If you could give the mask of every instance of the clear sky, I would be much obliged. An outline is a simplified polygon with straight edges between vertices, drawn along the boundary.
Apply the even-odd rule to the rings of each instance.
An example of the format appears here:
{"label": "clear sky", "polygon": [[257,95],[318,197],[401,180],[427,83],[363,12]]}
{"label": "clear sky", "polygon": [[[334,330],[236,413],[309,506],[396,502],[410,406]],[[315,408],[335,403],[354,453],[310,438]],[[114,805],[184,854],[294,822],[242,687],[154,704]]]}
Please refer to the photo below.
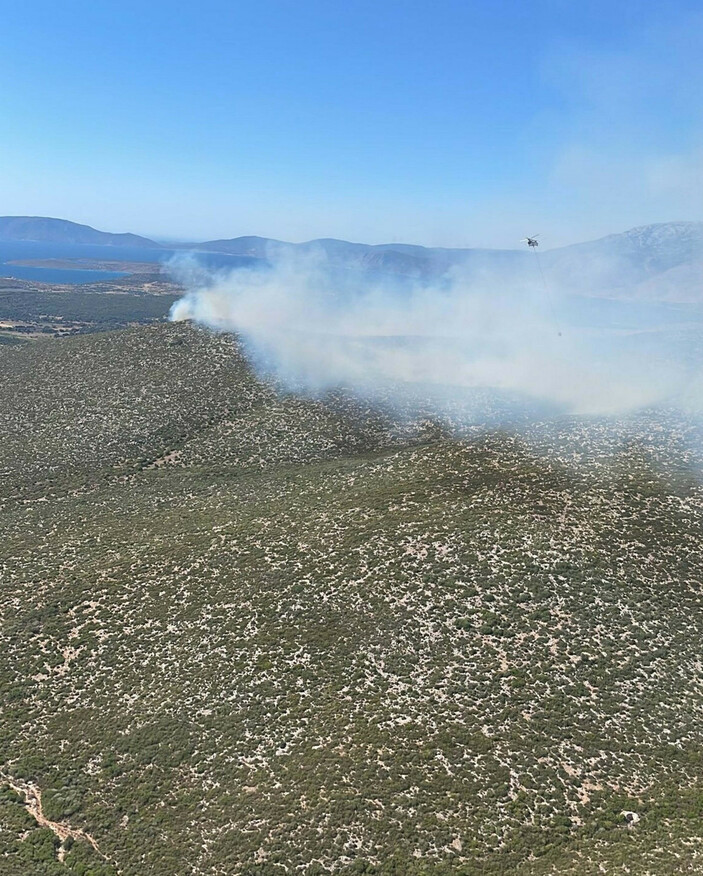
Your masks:
{"label": "clear sky", "polygon": [[109,230],[193,240],[253,234],[297,240],[326,236],[373,242],[401,241],[450,246],[513,246],[524,234],[540,232],[546,244],[568,243],[651,222],[703,218],[703,14],[700,1],[598,0],[344,0],[203,0],[197,3],[132,0],[0,0],[0,215],[54,215]]}

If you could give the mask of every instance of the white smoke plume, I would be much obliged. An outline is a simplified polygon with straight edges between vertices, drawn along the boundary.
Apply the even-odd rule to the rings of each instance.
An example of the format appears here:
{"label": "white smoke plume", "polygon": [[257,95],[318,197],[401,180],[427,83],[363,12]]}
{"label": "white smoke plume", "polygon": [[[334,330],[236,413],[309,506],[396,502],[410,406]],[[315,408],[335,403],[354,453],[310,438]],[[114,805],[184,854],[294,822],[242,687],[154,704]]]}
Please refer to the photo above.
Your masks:
{"label": "white smoke plume", "polygon": [[680,392],[685,370],[682,364],[636,351],[623,334],[594,331],[568,322],[568,299],[544,286],[538,273],[498,277],[486,271],[456,268],[435,283],[399,283],[332,266],[320,252],[299,256],[286,252],[272,255],[270,268],[249,268],[217,273],[203,270],[191,256],[171,264],[171,270],[190,291],[171,308],[172,320],[192,320],[216,330],[239,333],[258,372],[273,376],[285,386],[317,395],[342,386],[363,397],[422,390],[446,399],[487,392],[556,411],[583,414],[618,414],[669,401]]}

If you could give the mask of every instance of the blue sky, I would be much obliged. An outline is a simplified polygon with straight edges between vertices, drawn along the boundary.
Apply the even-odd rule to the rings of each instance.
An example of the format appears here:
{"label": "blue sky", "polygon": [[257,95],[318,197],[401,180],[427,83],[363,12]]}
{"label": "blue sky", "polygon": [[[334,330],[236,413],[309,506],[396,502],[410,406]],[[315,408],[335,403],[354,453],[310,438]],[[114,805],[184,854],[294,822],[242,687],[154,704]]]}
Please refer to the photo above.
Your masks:
{"label": "blue sky", "polygon": [[6,3],[0,33],[0,214],[55,215],[114,231],[129,230],[154,236],[197,239],[256,234],[298,241],[326,235],[370,242],[402,241],[449,246],[513,246],[524,233],[540,232],[546,244],[558,245],[656,221],[703,218],[703,15],[698,2],[615,2],[407,0],[324,0],[184,3],[120,0]]}

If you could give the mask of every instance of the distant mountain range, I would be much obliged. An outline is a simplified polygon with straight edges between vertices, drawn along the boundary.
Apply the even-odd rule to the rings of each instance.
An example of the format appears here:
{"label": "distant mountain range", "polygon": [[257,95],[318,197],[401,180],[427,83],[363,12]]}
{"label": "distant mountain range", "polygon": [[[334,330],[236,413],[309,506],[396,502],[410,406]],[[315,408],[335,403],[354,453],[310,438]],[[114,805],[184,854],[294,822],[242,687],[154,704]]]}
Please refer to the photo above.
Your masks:
{"label": "distant mountain range", "polygon": [[[298,244],[254,236],[165,246],[140,235],[104,232],[66,220],[42,217],[0,217],[0,241],[42,241],[69,245],[83,244],[160,249],[166,253],[175,249],[217,253],[266,260],[280,253],[308,254],[321,251],[334,265],[420,279],[437,277],[454,268],[475,272],[476,276],[508,282],[521,278],[526,270],[534,271],[535,256],[525,250],[431,248],[401,243],[370,245],[332,239],[320,239]],[[593,241],[539,252],[549,285],[569,293],[682,301],[703,301],[703,222],[671,222],[643,226]]]}

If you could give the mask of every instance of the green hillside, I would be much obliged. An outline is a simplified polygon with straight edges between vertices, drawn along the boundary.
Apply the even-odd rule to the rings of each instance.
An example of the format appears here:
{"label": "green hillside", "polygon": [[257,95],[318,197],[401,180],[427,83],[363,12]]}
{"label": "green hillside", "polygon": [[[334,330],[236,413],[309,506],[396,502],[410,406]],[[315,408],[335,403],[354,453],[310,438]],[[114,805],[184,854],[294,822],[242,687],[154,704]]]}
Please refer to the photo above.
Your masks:
{"label": "green hillside", "polygon": [[[703,873],[702,612],[702,487],[694,475],[688,424],[654,413],[634,424],[563,421],[534,425],[525,435],[476,431],[459,442],[431,423],[417,424],[338,397],[319,402],[279,394],[253,376],[234,339],[179,325],[155,325],[0,348],[0,622],[0,874],[112,876],[319,873],[438,874]],[[39,793],[44,827],[31,811]]]}

